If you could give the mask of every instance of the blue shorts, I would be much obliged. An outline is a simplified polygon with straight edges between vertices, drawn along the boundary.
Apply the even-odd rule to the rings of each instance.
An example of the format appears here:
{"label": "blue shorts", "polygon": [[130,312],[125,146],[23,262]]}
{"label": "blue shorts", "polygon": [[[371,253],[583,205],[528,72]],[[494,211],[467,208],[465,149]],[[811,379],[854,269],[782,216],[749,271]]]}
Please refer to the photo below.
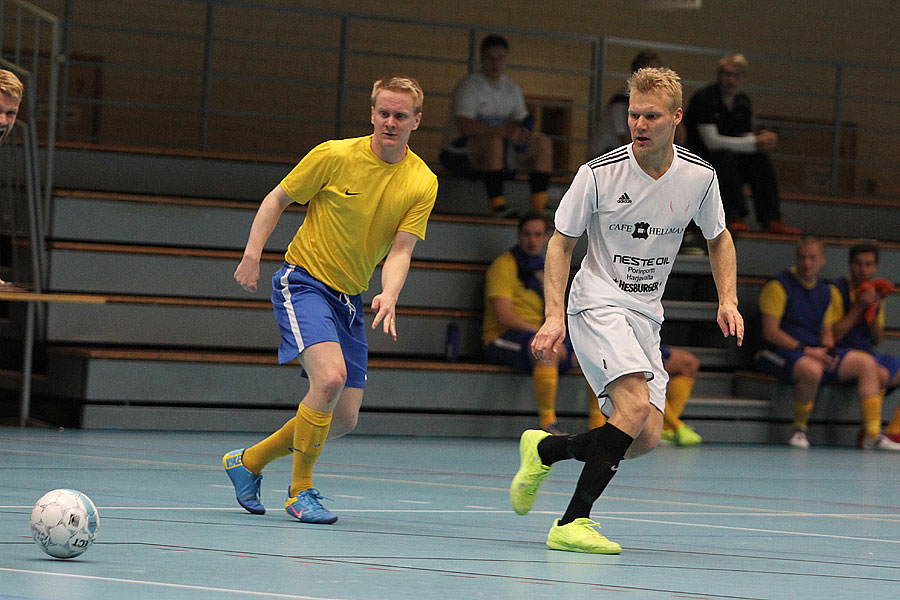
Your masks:
{"label": "blue shorts", "polygon": [[275,318],[281,335],[279,350],[279,362],[283,364],[297,358],[304,349],[317,343],[331,341],[340,343],[347,372],[346,387],[365,388],[368,350],[363,314],[363,304],[361,295],[349,295],[336,291],[314,278],[304,268],[286,263],[273,275],[272,282],[273,287],[272,300]]}
{"label": "blue shorts", "polygon": [[663,364],[665,364],[671,357],[671,351],[669,347],[663,344],[660,344],[660,348],[661,356]]}
{"label": "blue shorts", "polygon": [[[780,348],[781,349],[767,349],[758,353],[755,360],[757,369],[759,372],[778,377],[783,383],[793,383],[792,372],[797,361],[805,355],[798,351]],[[823,373],[820,383],[826,385],[840,383],[838,376],[838,371],[843,360],[849,350],[837,348],[833,352],[837,359],[837,363],[834,368]]]}
{"label": "blue shorts", "polygon": [[875,354],[874,357],[877,363],[888,370],[889,374],[888,381],[892,381],[900,370],[900,356],[896,356],[888,354]]}
{"label": "blue shorts", "polygon": [[[535,332],[523,330],[508,330],[484,348],[484,355],[487,362],[511,366],[519,370],[530,374],[535,366],[531,355],[530,344]],[[559,363],[558,367],[560,373],[564,373],[571,368],[574,351],[567,333],[563,343],[567,351],[567,358]]]}

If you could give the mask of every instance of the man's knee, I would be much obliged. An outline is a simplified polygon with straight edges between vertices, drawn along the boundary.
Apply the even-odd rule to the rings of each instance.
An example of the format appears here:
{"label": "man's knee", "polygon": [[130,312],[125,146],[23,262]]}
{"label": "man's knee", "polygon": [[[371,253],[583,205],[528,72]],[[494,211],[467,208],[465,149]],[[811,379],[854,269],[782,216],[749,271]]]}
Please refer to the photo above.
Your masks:
{"label": "man's knee", "polygon": [[823,374],[822,366],[813,360],[806,358],[802,358],[795,363],[792,374],[792,379],[795,384],[813,385],[817,386],[821,381]]}
{"label": "man's knee", "polygon": [[346,381],[346,368],[342,365],[333,365],[322,368],[314,375],[310,373],[310,379],[311,385],[318,387],[327,398],[336,399],[343,389]]}
{"label": "man's knee", "polygon": [[343,436],[353,431],[356,427],[358,423],[358,413],[353,413],[349,414],[335,413],[329,431],[328,439],[334,439]]}

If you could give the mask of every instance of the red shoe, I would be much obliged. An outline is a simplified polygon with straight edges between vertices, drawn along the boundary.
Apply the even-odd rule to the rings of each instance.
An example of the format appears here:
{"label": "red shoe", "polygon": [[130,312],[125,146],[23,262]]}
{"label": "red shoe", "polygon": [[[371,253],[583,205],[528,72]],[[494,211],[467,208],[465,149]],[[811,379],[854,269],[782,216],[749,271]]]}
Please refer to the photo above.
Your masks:
{"label": "red shoe", "polygon": [[735,219],[727,224],[727,229],[732,233],[749,231],[749,228],[745,222],[741,219]]}
{"label": "red shoe", "polygon": [[766,229],[767,233],[798,235],[802,233],[800,229],[786,224],[781,220],[777,220],[770,223]]}

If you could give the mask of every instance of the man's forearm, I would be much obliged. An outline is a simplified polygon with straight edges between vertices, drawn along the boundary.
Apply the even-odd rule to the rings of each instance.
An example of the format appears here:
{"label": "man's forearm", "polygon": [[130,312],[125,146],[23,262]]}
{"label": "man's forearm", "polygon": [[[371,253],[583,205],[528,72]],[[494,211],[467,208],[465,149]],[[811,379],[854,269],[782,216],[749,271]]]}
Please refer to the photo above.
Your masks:
{"label": "man's forearm", "polygon": [[738,301],[736,290],[736,252],[729,232],[725,230],[722,234],[708,242],[711,269],[718,292],[719,304],[732,303],[736,306]]}
{"label": "man's forearm", "polygon": [[548,244],[545,261],[544,280],[545,306],[545,320],[554,317],[562,317],[565,313],[565,291],[570,269],[573,242],[568,244],[565,237],[557,232],[553,236]]}

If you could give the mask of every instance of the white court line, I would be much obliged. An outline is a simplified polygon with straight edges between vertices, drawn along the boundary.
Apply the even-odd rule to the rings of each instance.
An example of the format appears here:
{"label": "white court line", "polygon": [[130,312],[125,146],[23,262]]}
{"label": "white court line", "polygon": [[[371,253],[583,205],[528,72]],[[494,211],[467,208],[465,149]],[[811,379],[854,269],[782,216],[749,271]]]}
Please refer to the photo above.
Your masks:
{"label": "white court line", "polygon": [[116,583],[124,583],[190,590],[240,594],[265,597],[301,600],[343,600],[339,599],[312,596],[285,594],[222,588],[177,584],[140,580],[73,574],[58,573],[20,569],[4,568],[0,567],[0,571],[13,573],[67,577],[71,578]]}
{"label": "white court line", "polygon": [[[771,514],[723,512],[719,513],[685,512],[603,512],[600,518],[605,519],[700,528],[721,529],[747,532],[821,538],[900,544],[900,540],[896,540],[831,534],[823,534],[786,530],[779,530],[685,522],[626,517],[621,515],[692,516],[753,517],[768,517],[846,518],[851,517],[873,520],[886,520],[892,522],[900,520],[900,516],[893,514],[860,514],[852,515],[844,513],[807,513],[803,512],[789,513],[780,512]],[[509,510],[452,510],[430,509],[338,509],[336,513],[419,514],[508,514]],[[98,511],[125,510],[193,511],[236,511],[236,508],[208,507],[98,507]],[[558,515],[553,511],[531,511],[531,514]],[[0,509],[26,509],[31,507],[17,506],[0,506]]]}
{"label": "white court line", "polygon": [[775,530],[719,525],[686,523],[682,522],[619,517],[603,515],[602,519],[616,520],[647,523],[693,527],[730,530],[747,532],[797,536],[871,542],[878,542],[892,544],[900,544],[900,540],[896,540],[827,534],[823,534],[785,530]]}
{"label": "white court line", "polygon": [[[316,474],[316,477],[379,483],[386,483],[456,489],[502,492],[507,493],[509,487],[502,487],[439,482],[432,482],[365,476],[326,473]],[[217,465],[200,465],[193,463],[181,463],[128,458],[74,454],[56,453],[37,451],[0,449],[0,454],[5,453],[57,457],[66,457],[101,461],[126,462],[164,466],[172,466],[205,470],[217,470],[222,468]],[[783,514],[789,516],[795,515],[790,510],[759,508],[719,504],[641,498],[623,497],[604,494],[603,499],[607,501],[621,501],[648,504],[661,504],[673,506],[700,507],[711,509],[746,511],[755,511],[765,515]],[[537,493],[543,496],[571,497],[572,491],[562,491],[542,490]]]}
{"label": "white court line", "polygon": [[[765,518],[793,518],[798,517],[882,519],[900,522],[900,513],[842,513],[785,512],[781,510],[771,513],[749,512],[713,512],[691,511],[601,511],[602,517],[610,517],[618,515],[660,516],[750,517]],[[471,505],[464,508],[473,510],[450,509],[368,509],[339,508],[334,511],[345,513],[426,513],[449,514],[510,514],[510,509],[498,509],[491,507]],[[112,511],[124,510],[187,511],[229,511],[240,512],[239,507],[206,507],[202,506],[188,507],[144,506],[98,506],[97,510]],[[0,505],[0,509],[15,509],[30,510],[33,506],[17,505]],[[554,515],[555,511],[531,511],[530,514]],[[415,504],[428,504],[427,502],[398,500],[401,502],[407,502]]]}

